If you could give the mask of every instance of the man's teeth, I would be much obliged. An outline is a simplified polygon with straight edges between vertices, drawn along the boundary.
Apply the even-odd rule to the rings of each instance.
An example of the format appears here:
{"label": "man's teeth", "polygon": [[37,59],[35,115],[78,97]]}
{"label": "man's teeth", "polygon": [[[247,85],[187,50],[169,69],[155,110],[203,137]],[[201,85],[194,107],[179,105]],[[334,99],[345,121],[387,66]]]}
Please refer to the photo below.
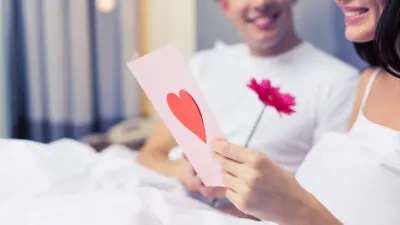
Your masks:
{"label": "man's teeth", "polygon": [[264,17],[260,18],[259,18],[255,20],[255,23],[264,23],[262,24],[266,23],[270,23],[272,20],[272,19]]}

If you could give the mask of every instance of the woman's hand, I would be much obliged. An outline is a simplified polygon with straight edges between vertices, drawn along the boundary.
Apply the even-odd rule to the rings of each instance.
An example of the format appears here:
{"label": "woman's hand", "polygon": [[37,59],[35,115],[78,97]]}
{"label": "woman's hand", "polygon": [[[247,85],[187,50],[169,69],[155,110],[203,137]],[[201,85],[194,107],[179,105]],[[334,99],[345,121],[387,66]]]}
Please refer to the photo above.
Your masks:
{"label": "woman's hand", "polygon": [[216,207],[216,209],[226,214],[228,214],[235,217],[239,218],[255,220],[256,221],[260,221],[259,219],[245,213],[236,208],[233,204],[227,204],[220,206]]}
{"label": "woman's hand", "polygon": [[215,158],[221,165],[224,171],[223,176],[223,181],[227,188],[226,193],[227,198],[241,211],[245,213],[264,220],[273,221],[282,224],[294,225],[301,224],[340,224],[321,204],[299,185],[294,176],[277,165],[264,154],[254,151],[223,141],[215,141],[211,147],[215,152]]}

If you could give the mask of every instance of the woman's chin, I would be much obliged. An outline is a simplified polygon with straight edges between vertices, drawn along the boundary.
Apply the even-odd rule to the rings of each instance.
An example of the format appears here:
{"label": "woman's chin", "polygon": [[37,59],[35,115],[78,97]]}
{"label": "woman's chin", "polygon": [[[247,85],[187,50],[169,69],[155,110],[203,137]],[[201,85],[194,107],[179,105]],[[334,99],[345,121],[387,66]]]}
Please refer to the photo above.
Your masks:
{"label": "woman's chin", "polygon": [[359,29],[355,29],[347,28],[345,33],[346,39],[348,39],[350,41],[359,43],[363,43],[371,41],[374,39],[374,32],[361,32]]}

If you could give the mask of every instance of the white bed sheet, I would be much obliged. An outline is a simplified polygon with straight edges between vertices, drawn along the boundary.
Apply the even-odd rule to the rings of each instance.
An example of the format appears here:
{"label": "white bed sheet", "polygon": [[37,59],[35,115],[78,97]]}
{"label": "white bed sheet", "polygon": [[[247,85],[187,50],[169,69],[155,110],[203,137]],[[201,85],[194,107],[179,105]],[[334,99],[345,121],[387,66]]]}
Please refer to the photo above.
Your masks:
{"label": "white bed sheet", "polygon": [[154,173],[135,163],[135,154],[121,146],[112,146],[103,152],[98,154],[89,147],[80,143],[66,139],[46,145],[26,141],[14,140],[0,140],[0,224],[15,225],[148,225],[229,225],[246,225],[259,224],[258,222],[235,218],[218,212],[208,206],[186,196],[186,192],[180,183]]}

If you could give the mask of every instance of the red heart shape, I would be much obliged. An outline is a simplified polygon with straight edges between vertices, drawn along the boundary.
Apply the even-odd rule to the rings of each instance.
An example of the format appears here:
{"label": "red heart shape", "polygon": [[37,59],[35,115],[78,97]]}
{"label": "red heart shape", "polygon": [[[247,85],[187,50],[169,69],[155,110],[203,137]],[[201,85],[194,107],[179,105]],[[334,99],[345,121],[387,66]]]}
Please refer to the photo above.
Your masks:
{"label": "red heart shape", "polygon": [[185,90],[181,90],[178,97],[175,93],[169,93],[167,96],[167,103],[170,109],[176,118],[186,127],[198,137],[205,143],[207,141],[206,137],[206,133],[202,116],[201,112],[197,104],[191,95]]}

